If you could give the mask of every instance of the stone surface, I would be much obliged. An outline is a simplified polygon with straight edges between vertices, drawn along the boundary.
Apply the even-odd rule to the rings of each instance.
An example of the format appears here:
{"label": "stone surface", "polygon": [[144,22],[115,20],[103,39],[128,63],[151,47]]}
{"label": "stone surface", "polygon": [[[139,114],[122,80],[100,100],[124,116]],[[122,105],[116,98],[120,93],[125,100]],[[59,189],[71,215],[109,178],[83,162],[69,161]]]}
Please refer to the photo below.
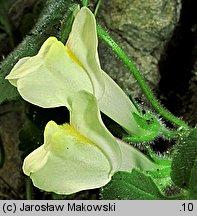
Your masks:
{"label": "stone surface", "polygon": [[[0,168],[0,199],[24,199],[23,194],[21,197],[21,190],[24,190],[24,176],[21,169],[22,165],[21,157],[21,153],[18,149],[19,140],[18,137],[18,132],[22,126],[22,116],[21,112],[20,114],[16,112],[12,112],[5,115],[0,116],[0,132],[1,140],[5,150],[5,162],[2,168]],[[18,104],[12,103],[8,103],[10,104],[0,106],[0,114],[7,111],[14,109],[18,107]]]}
{"label": "stone surface", "polygon": [[151,51],[160,45],[162,41],[168,40],[176,24],[179,19],[180,9],[180,4],[175,0],[125,0],[127,1],[121,0],[113,0],[111,1],[106,1],[106,5],[105,7],[106,11],[104,19],[106,23],[109,28],[115,30],[119,34],[130,44],[135,48],[140,50]]}
{"label": "stone surface", "polygon": [[[145,0],[113,0],[109,1],[103,1],[103,2],[98,14],[98,22],[105,26],[112,37],[125,51],[137,66],[151,85],[152,89],[156,89],[160,78],[158,70],[158,64],[162,53],[163,53],[165,45],[170,39],[174,29],[179,20],[181,5],[179,0]],[[120,61],[104,43],[100,43],[99,48],[101,59],[101,63],[104,70],[129,94],[133,94],[138,97],[139,93],[138,88],[130,73],[123,65]]]}

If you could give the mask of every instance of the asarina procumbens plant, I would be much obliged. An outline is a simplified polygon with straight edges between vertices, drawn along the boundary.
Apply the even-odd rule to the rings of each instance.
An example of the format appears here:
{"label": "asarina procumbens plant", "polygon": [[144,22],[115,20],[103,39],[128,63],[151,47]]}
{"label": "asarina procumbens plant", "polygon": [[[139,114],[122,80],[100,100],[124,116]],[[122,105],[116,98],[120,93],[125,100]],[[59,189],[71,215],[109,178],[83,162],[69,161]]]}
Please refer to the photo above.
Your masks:
{"label": "asarina procumbens plant", "polygon": [[[24,158],[23,169],[24,173],[32,179],[34,186],[46,191],[62,194],[71,194],[83,190],[103,187],[102,198],[107,199],[184,199],[197,197],[194,181],[196,177],[195,158],[195,151],[183,146],[185,142],[197,142],[197,133],[195,129],[191,129],[186,123],[172,114],[161,106],[137,69],[123,51],[100,26],[96,24],[95,16],[98,10],[97,6],[94,15],[86,6],[88,1],[82,1],[84,6],[77,10],[68,39],[65,45],[55,37],[49,37],[42,45],[37,55],[20,59],[6,77],[17,89],[22,98],[30,103],[44,108],[48,108],[64,106],[68,108],[70,115],[70,123],[59,125],[52,121],[47,122],[44,132],[44,143]],[[98,41],[97,34],[106,42],[127,66],[134,76],[153,109],[158,112],[160,116],[176,125],[178,129],[169,130],[152,112],[143,112],[135,100],[131,101],[118,85],[101,69],[97,51]],[[175,156],[160,159],[155,156],[149,147],[147,147],[148,152],[149,158],[135,148],[119,139],[115,138],[106,127],[101,118],[100,112],[102,112],[123,127],[128,136],[123,139],[132,143],[143,142],[146,146],[158,136],[169,139],[177,139],[178,145]],[[183,170],[178,168],[180,163],[183,168],[185,162],[180,159],[185,151],[190,159],[191,170],[186,179]],[[165,188],[174,186],[181,192],[169,197],[164,194]],[[190,180],[187,179],[190,174]]]}
{"label": "asarina procumbens plant", "polygon": [[[114,173],[120,170],[126,170],[131,171],[133,167],[140,167],[145,169],[155,165],[150,161],[141,153],[125,143],[117,140],[111,135],[102,122],[97,105],[98,103],[98,108],[133,134],[140,134],[146,131],[138,126],[131,114],[138,111],[126,95],[120,88],[100,67],[97,50],[98,40],[97,42],[96,24],[94,16],[88,8],[84,7],[77,13],[67,44],[64,45],[54,37],[47,39],[36,56],[23,58],[16,64],[10,73],[6,78],[17,88],[21,96],[30,103],[46,108],[62,106],[66,106],[70,111],[70,125],[67,124],[59,126],[54,122],[49,122],[46,126],[44,134],[44,144],[33,152],[24,160],[23,171],[32,178],[34,185],[47,191],[52,191],[62,194],[70,194],[81,190],[100,187],[108,183]],[[123,153],[127,153],[127,157]]]}
{"label": "asarina procumbens plant", "polygon": [[[45,190],[65,194],[70,194],[81,190],[100,187],[104,185],[110,181],[112,175],[119,170],[126,170],[131,171],[133,167],[151,168],[152,163],[139,152],[131,147],[124,146],[128,144],[116,140],[105,127],[101,120],[97,106],[102,111],[129,131],[134,134],[140,134],[145,131],[138,126],[131,114],[138,111],[126,95],[120,88],[100,67],[97,50],[98,43],[96,29],[96,24],[94,16],[88,8],[84,7],[77,13],[67,44],[64,45],[54,37],[47,39],[36,56],[23,58],[16,64],[10,73],[6,78],[17,88],[21,96],[29,102],[45,108],[65,106],[70,110],[70,114],[71,124],[59,126],[54,122],[49,122],[46,126],[44,136],[44,144],[33,152],[24,160],[23,171],[32,178],[34,185]],[[129,157],[122,156],[121,147],[130,151]],[[125,164],[124,160],[130,162]]]}

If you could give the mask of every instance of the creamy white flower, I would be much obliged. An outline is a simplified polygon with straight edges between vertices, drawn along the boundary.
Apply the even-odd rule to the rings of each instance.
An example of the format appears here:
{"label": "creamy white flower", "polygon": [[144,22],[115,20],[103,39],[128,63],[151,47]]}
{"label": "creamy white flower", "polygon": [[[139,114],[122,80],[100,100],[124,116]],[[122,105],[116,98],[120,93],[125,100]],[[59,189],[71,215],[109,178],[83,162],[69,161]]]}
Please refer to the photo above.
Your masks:
{"label": "creamy white flower", "polygon": [[132,112],[139,113],[127,96],[115,82],[101,69],[97,51],[98,41],[96,30],[96,23],[95,18],[91,11],[87,8],[83,7],[78,12],[74,21],[71,32],[66,45],[63,44],[54,37],[51,37],[46,40],[36,56],[31,57],[21,58],[6,78],[8,79],[12,85],[16,86],[21,96],[27,101],[36,105],[47,108],[51,107],[66,106],[70,111],[69,100],[78,91],[84,90],[95,95],[97,99],[99,108],[100,110],[119,124],[131,134],[141,136],[144,132],[144,130],[138,126],[132,115]]}
{"label": "creamy white flower", "polygon": [[118,171],[131,171],[133,167],[137,167],[143,169],[141,170],[154,168],[154,164],[149,160],[140,152],[127,144],[119,140],[116,140],[104,125],[101,119],[99,110],[97,105],[97,101],[95,97],[89,93],[82,91],[83,92],[78,92],[70,102],[71,112],[71,119],[70,124],[57,125],[55,122],[51,121],[47,124],[44,133],[44,144],[42,145],[27,156],[24,161],[23,170],[26,175],[30,176],[35,186],[46,191],[54,192],[60,194],[71,194],[83,190],[97,188],[105,185],[110,181],[113,174]]}

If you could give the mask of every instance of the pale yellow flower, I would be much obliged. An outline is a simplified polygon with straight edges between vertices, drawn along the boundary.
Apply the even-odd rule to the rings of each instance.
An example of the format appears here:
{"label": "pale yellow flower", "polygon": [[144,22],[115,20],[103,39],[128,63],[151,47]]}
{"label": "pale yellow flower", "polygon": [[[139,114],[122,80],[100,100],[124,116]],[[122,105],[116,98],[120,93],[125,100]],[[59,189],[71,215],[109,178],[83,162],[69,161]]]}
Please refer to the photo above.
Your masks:
{"label": "pale yellow flower", "polygon": [[96,23],[95,18],[91,11],[87,8],[83,7],[78,12],[74,21],[71,32],[66,45],[63,44],[54,37],[51,37],[46,40],[36,56],[30,57],[22,58],[14,67],[8,76],[6,77],[12,85],[16,86],[21,96],[27,101],[33,104],[46,108],[52,107],[65,106],[70,110],[69,101],[74,94],[79,91],[84,90],[95,95],[100,110],[119,124],[131,134],[139,136],[144,133],[144,130],[138,126],[132,115],[132,112],[139,113],[127,96],[115,82],[101,69],[97,50],[98,42],[96,30]]}
{"label": "pale yellow flower", "polygon": [[101,119],[99,110],[97,105],[97,101],[95,97],[89,93],[82,91],[83,92],[78,92],[70,102],[71,112],[71,119],[70,124],[57,125],[55,122],[51,121],[46,125],[44,136],[44,144],[42,145],[27,156],[24,161],[23,170],[26,175],[30,176],[35,186],[46,191],[54,192],[60,194],[71,194],[83,190],[97,188],[105,185],[110,181],[113,174],[118,171],[131,171],[134,166],[142,169],[142,170],[154,168],[155,165],[137,150],[127,144],[115,139],[109,131],[105,127]]}

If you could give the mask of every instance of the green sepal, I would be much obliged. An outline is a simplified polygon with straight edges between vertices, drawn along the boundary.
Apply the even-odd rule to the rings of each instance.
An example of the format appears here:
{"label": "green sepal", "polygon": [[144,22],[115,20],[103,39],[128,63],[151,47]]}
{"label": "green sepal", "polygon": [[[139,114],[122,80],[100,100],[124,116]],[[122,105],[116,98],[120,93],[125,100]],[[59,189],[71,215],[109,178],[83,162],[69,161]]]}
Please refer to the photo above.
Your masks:
{"label": "green sepal", "polygon": [[153,161],[157,164],[163,166],[165,166],[170,167],[172,163],[172,160],[171,159],[166,157],[166,158],[159,157],[155,156],[155,155],[149,146],[147,146],[146,149],[148,153],[148,154]]}
{"label": "green sepal", "polygon": [[147,113],[142,116],[137,115],[139,114],[133,113],[132,114],[135,120],[141,128],[146,129],[144,130],[149,130],[156,133],[159,129],[161,125],[160,126],[160,122],[157,119],[155,115],[148,113]]}
{"label": "green sepal", "polygon": [[134,112],[133,111],[132,115],[135,121],[138,125],[140,128],[144,129],[144,134],[140,134],[139,136],[134,136],[124,137],[123,139],[124,141],[135,142],[146,142],[154,140],[161,132],[161,128],[162,129],[160,122],[157,119],[155,115],[148,113],[145,114],[141,116]]}
{"label": "green sepal", "polygon": [[159,157],[155,155],[149,146],[146,147],[149,157],[159,166],[155,169],[150,171],[145,172],[150,176],[151,176],[154,181],[157,185],[160,190],[163,190],[172,185],[173,185],[173,183],[170,176],[171,170],[171,166],[172,162],[170,158]]}

